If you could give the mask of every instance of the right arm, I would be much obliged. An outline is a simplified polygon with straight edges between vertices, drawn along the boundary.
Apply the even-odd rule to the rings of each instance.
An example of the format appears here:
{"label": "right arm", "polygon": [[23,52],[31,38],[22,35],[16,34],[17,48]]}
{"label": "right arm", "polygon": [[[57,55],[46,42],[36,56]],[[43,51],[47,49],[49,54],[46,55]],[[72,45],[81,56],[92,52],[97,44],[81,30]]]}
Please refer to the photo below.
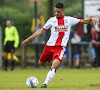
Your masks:
{"label": "right arm", "polygon": [[41,29],[37,31],[29,37],[22,42],[21,45],[23,46],[27,45],[28,42],[33,39],[37,37],[42,34],[45,30],[49,29],[51,26],[52,19],[50,18],[43,27],[42,29],[41,27]]}
{"label": "right arm", "polygon": [[37,37],[42,34],[45,30],[42,28],[39,30],[38,30],[33,34],[26,39],[21,43],[22,46],[26,46],[29,41]]}
{"label": "right arm", "polygon": [[14,36],[15,38],[14,47],[17,48],[19,44],[19,35],[16,27],[14,27]]}

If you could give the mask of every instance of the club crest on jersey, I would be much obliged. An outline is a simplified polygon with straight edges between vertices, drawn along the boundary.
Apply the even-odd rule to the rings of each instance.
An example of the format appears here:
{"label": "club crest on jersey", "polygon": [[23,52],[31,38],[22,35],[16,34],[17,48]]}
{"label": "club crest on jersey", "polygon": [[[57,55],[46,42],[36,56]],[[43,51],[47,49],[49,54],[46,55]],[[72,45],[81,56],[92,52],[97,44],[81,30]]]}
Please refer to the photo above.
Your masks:
{"label": "club crest on jersey", "polygon": [[55,28],[55,32],[63,32],[67,31],[67,27],[65,26],[56,26]]}

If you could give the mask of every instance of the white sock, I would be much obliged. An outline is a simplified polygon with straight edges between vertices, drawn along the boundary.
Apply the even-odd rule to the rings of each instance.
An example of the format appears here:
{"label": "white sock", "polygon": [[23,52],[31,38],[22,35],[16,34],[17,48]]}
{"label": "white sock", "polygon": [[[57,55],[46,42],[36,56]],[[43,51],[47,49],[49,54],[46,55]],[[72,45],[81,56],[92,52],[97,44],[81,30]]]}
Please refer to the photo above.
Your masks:
{"label": "white sock", "polygon": [[42,83],[47,85],[52,79],[55,75],[56,71],[55,69],[51,69],[48,73],[45,81],[46,82]]}

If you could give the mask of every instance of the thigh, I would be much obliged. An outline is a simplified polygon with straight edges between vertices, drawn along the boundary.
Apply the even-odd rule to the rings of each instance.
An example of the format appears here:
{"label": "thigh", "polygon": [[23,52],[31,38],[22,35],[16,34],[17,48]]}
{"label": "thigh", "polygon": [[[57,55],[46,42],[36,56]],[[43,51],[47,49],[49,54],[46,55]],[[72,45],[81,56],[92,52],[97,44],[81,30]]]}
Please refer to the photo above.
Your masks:
{"label": "thigh", "polygon": [[80,54],[78,53],[73,55],[74,60],[78,58],[80,58]]}
{"label": "thigh", "polygon": [[55,47],[54,49],[53,56],[53,60],[57,59],[61,62],[64,56],[66,50],[65,47],[59,46],[60,47]]}
{"label": "thigh", "polygon": [[6,52],[4,52],[4,59],[8,59],[8,53]]}
{"label": "thigh", "polygon": [[50,62],[53,58],[51,50],[51,47],[45,46],[44,50],[40,57],[40,61],[42,62],[46,62],[46,61]]}
{"label": "thigh", "polygon": [[8,43],[10,42],[6,42],[6,45],[4,47],[4,51],[6,52],[10,52],[9,44]]}
{"label": "thigh", "polygon": [[5,52],[14,52],[15,50],[14,45],[14,41],[8,41],[5,46],[4,49]]}

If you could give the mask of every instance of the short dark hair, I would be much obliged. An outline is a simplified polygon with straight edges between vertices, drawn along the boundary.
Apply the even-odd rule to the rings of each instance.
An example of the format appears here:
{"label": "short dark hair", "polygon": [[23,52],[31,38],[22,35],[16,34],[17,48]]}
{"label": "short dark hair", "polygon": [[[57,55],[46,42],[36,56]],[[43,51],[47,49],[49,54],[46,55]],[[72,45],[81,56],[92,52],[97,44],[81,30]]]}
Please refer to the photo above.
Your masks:
{"label": "short dark hair", "polygon": [[62,8],[64,8],[63,3],[56,3],[55,7],[58,8],[64,9]]}

